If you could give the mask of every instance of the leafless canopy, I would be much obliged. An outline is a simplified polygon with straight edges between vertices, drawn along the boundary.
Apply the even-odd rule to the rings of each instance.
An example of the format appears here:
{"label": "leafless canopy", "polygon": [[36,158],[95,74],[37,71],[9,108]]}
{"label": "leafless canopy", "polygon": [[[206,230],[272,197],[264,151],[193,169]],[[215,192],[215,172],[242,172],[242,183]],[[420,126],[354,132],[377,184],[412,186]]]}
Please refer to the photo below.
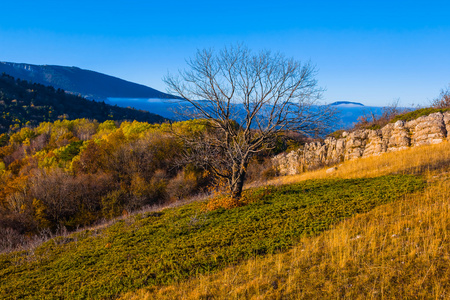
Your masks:
{"label": "leafless canopy", "polygon": [[[302,64],[292,58],[286,58],[283,54],[264,51],[255,54],[246,47],[238,45],[226,48],[218,52],[211,50],[198,50],[194,58],[187,61],[189,69],[180,71],[177,76],[168,75],[164,79],[169,88],[169,92],[177,94],[187,101],[192,109],[188,113],[193,117],[206,119],[214,129],[214,133],[192,142],[190,146],[196,148],[196,154],[202,153],[200,157],[191,156],[191,160],[209,168],[218,176],[227,179],[232,193],[235,197],[239,197],[245,176],[245,170],[250,157],[256,153],[270,147],[270,142],[276,135],[287,130],[293,130],[308,135],[317,135],[325,132],[333,121],[334,113],[330,106],[318,105],[322,91],[317,85],[315,68],[310,63]],[[207,150],[211,155],[207,155],[200,149]],[[223,160],[221,164],[213,163]]]}

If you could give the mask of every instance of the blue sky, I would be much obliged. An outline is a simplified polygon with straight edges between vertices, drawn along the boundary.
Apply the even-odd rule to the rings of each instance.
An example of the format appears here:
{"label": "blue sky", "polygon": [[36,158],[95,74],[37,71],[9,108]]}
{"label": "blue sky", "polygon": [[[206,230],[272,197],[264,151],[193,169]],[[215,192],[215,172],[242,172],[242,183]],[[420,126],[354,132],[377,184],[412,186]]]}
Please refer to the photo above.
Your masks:
{"label": "blue sky", "polygon": [[142,1],[138,0],[118,1],[49,1],[15,1],[2,1],[0,19],[0,61],[22,62],[36,64],[52,64],[74,66],[97,71],[153,87],[162,91],[167,89],[161,79],[169,70],[172,74],[185,67],[185,59],[193,55],[197,49],[212,47],[218,49],[234,43],[244,43],[253,50],[268,49],[281,52],[300,61],[310,61],[317,66],[319,84],[325,88],[324,99],[328,103],[341,100],[358,101],[368,105],[388,105],[398,98],[402,105],[427,105],[450,81],[450,1],[234,1]]}

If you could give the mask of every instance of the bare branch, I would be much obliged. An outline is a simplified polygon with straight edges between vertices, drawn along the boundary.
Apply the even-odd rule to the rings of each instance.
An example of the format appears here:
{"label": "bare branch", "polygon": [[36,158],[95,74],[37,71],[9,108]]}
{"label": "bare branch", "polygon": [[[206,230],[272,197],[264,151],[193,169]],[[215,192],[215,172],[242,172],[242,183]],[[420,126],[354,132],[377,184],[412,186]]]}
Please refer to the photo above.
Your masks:
{"label": "bare branch", "polygon": [[241,44],[225,48],[219,52],[209,49],[199,50],[193,58],[187,61],[189,69],[180,71],[178,76],[167,75],[164,79],[168,86],[168,92],[177,94],[187,102],[192,109],[189,113],[193,117],[207,119],[211,129],[195,139],[183,139],[190,150],[184,157],[192,163],[211,170],[215,175],[229,180],[230,190],[236,197],[240,196],[248,162],[252,155],[270,148],[270,144],[276,136],[287,130],[296,131],[304,135],[319,135],[325,133],[334,120],[334,112],[331,106],[319,105],[322,89],[317,86],[316,71],[311,63],[302,64],[292,58],[286,58],[283,54],[264,51],[255,54]]}

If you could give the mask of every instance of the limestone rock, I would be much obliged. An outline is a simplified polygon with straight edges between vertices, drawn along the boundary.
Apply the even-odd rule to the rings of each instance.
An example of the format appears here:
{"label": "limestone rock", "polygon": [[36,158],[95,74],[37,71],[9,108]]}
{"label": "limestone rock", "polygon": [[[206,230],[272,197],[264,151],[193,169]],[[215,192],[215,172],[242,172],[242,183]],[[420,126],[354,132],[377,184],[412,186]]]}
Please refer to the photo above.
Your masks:
{"label": "limestone rock", "polygon": [[363,156],[366,156],[373,155],[387,151],[387,144],[385,140],[383,140],[382,130],[369,130],[368,139],[368,141],[364,150]]}
{"label": "limestone rock", "polygon": [[363,155],[365,147],[367,143],[368,130],[356,130],[348,135],[346,138],[346,148],[344,158],[344,160],[349,160],[361,157]]}
{"label": "limestone rock", "polygon": [[292,151],[288,153],[282,153],[274,157],[272,161],[273,165],[277,168],[280,175],[292,175],[300,173],[298,169],[300,154],[298,150],[296,151]]}
{"label": "limestone rock", "polygon": [[417,123],[414,129],[414,133],[412,137],[414,145],[433,144],[442,142],[447,135],[446,125],[444,121],[444,114],[437,112],[439,113],[434,113],[427,116],[423,116],[417,119],[416,122]]}
{"label": "limestone rock", "polygon": [[[304,148],[285,154],[281,154],[273,158],[273,163],[282,175],[293,175],[305,170],[309,170],[324,166],[337,164],[345,160],[349,160],[374,155],[378,155],[385,152],[397,151],[405,149],[411,146],[415,146],[442,142],[448,135],[450,131],[450,112],[442,113],[438,112],[408,122],[400,121],[388,124],[379,130],[357,130],[351,133],[345,132],[342,134],[342,138],[337,139],[333,137],[329,137],[322,142],[314,142],[306,144]],[[330,168],[326,172],[332,172]]]}
{"label": "limestone rock", "polygon": [[446,129],[446,136],[448,137],[450,130],[450,112],[445,112],[443,115],[443,119]]}
{"label": "limestone rock", "polygon": [[337,169],[337,167],[333,167],[326,170],[327,175],[328,174],[330,174],[336,171]]}

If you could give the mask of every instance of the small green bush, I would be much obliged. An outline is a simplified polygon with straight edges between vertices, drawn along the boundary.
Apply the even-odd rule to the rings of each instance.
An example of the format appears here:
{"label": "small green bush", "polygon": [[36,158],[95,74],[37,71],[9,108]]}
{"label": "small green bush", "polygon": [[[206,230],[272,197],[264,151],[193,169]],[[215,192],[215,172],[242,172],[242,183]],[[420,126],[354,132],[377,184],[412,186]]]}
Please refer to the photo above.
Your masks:
{"label": "small green bush", "polygon": [[334,137],[332,138],[338,139],[342,138],[343,131],[344,133],[345,131],[343,128],[342,130],[338,130],[333,132],[328,135],[328,137]]}

